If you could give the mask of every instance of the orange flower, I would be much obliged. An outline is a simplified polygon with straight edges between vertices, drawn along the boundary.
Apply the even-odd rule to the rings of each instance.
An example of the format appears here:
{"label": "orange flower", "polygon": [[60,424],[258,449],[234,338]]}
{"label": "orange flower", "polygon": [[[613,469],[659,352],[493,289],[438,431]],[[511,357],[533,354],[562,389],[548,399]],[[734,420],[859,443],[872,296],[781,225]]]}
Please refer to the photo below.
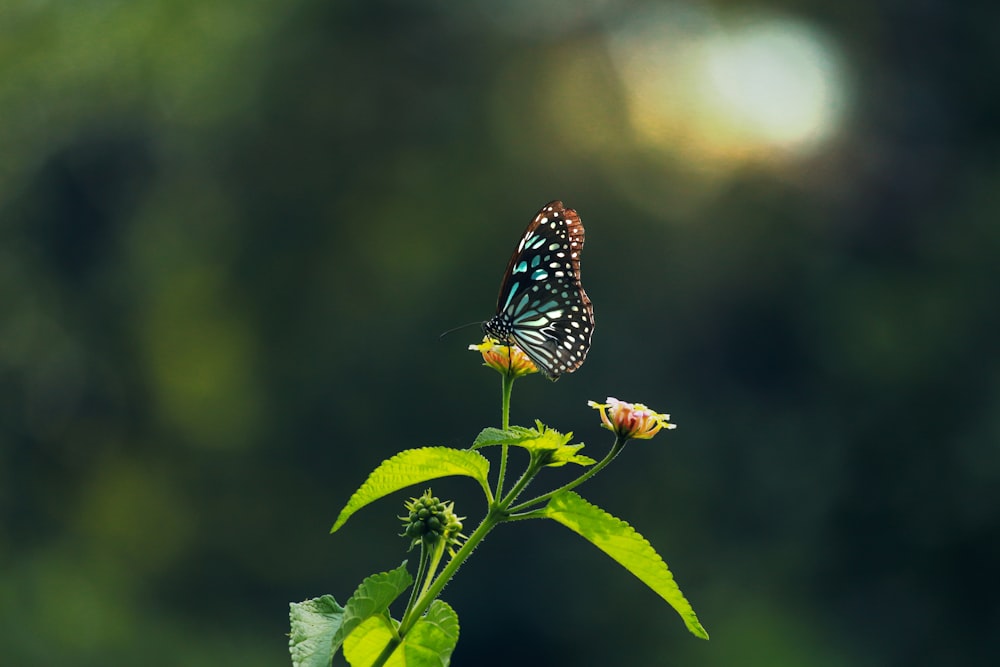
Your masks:
{"label": "orange flower", "polygon": [[600,410],[603,427],[616,433],[621,440],[634,439],[650,439],[663,428],[672,429],[677,426],[668,422],[670,415],[658,413],[639,403],[634,404],[621,401],[608,396],[606,404],[600,404],[593,401],[588,401],[589,406]]}
{"label": "orange flower", "polygon": [[515,345],[501,344],[486,336],[480,345],[470,345],[468,349],[481,352],[486,365],[504,375],[508,375],[515,378],[538,372],[537,368],[522,350]]}

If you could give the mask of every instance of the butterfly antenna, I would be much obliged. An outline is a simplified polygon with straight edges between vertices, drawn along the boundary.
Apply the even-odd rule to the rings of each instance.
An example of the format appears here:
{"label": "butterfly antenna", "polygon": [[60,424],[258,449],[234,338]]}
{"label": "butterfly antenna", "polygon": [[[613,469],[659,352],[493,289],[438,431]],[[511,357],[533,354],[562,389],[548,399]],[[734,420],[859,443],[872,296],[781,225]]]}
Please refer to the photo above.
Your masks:
{"label": "butterfly antenna", "polygon": [[481,321],[473,321],[448,330],[440,334],[439,339],[443,339],[445,336],[455,332],[462,329],[475,325],[481,325],[484,323]]}

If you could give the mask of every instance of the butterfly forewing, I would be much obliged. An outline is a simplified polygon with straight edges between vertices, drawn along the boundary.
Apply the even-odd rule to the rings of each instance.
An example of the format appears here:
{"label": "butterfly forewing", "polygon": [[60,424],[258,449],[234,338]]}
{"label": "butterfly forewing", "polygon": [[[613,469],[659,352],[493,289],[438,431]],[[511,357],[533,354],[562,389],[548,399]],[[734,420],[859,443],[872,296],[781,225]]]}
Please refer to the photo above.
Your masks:
{"label": "butterfly forewing", "polygon": [[572,372],[582,364],[589,349],[594,326],[593,308],[580,283],[580,258],[586,233],[575,210],[565,208],[561,201],[553,201],[542,208],[528,226],[509,262],[500,288],[496,315],[483,325],[486,333],[501,342],[517,344],[534,362],[546,376],[556,380],[560,374]]}

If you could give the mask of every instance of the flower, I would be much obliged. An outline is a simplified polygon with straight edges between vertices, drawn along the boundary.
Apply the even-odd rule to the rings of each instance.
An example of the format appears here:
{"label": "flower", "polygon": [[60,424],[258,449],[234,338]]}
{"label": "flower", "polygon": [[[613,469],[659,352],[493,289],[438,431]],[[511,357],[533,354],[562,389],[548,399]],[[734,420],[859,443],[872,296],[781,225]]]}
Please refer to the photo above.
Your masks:
{"label": "flower", "polygon": [[593,401],[588,401],[589,406],[600,410],[603,427],[615,432],[617,436],[623,440],[632,439],[650,439],[663,428],[672,429],[677,427],[669,422],[669,415],[657,413],[641,403],[631,404],[608,396],[606,403],[600,404]]}
{"label": "flower", "polygon": [[531,360],[520,348],[515,345],[502,344],[489,337],[484,337],[483,342],[478,345],[469,345],[470,350],[481,352],[486,365],[502,374],[515,378],[538,372],[537,368]]}

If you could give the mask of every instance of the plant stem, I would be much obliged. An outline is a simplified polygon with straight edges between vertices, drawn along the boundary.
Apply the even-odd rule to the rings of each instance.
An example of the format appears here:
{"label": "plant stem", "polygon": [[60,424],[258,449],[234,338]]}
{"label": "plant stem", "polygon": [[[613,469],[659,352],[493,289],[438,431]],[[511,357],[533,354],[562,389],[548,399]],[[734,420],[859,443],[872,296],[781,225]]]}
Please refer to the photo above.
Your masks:
{"label": "plant stem", "polygon": [[440,593],[464,562],[472,553],[476,547],[495,526],[506,518],[506,511],[494,507],[489,509],[487,515],[461,548],[429,586],[422,592],[413,608],[403,618],[398,629],[399,636],[404,636],[424,613],[431,603]]}
{"label": "plant stem", "polygon": [[538,473],[540,469],[535,458],[533,456],[528,467],[508,493],[498,503],[498,507],[503,508],[508,508],[512,502],[516,499]]}
{"label": "plant stem", "polygon": [[616,441],[607,455],[599,462],[587,470],[583,475],[559,488],[541,495],[509,508],[510,514],[514,515],[527,509],[535,505],[545,502],[556,495],[572,489],[581,484],[595,475],[612,461],[621,451],[627,441],[620,438],[616,437]]}
{"label": "plant stem", "polygon": [[509,427],[509,421],[510,401],[513,383],[515,379],[512,375],[504,374],[502,381],[502,429],[506,431]]}
{"label": "plant stem", "polygon": [[409,614],[419,596],[419,591],[423,588],[420,583],[425,579],[427,572],[427,564],[429,560],[429,556],[426,545],[421,540],[421,551],[417,574],[414,580],[409,600],[403,614],[404,619]]}
{"label": "plant stem", "polygon": [[371,667],[382,667],[388,660],[394,651],[399,645],[401,643],[401,639],[397,637],[393,637],[372,664]]}
{"label": "plant stem", "polygon": [[[509,419],[510,401],[513,383],[515,378],[509,374],[502,375],[502,411],[501,428],[506,431],[509,427]],[[501,458],[498,477],[495,497],[500,498],[503,494],[503,489],[507,467],[509,446],[506,444],[501,445]]]}
{"label": "plant stem", "polygon": [[504,521],[508,522],[519,521],[529,519],[545,518],[547,515],[544,508],[540,508],[531,511],[517,514],[513,514]]}
{"label": "plant stem", "polygon": [[441,537],[431,551],[430,562],[421,588],[420,595],[425,593],[431,581],[436,573],[446,546],[446,541],[444,537]]}

